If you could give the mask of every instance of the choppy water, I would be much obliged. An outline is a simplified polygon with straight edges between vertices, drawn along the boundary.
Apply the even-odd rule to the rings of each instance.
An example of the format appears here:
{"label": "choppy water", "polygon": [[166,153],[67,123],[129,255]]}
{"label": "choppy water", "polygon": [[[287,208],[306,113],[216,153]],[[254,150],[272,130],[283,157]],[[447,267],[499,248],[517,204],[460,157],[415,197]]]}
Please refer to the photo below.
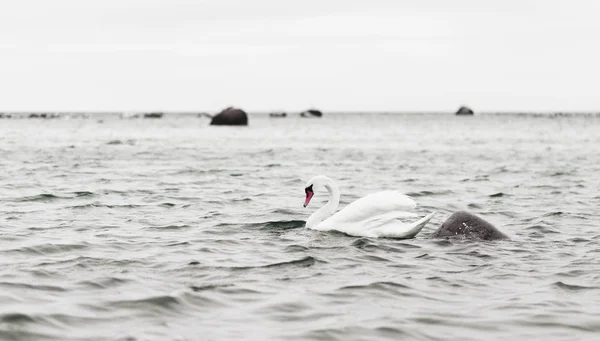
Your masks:
{"label": "choppy water", "polygon": [[[323,119],[250,117],[250,127],[209,127],[206,118],[168,116],[160,120],[122,120],[117,117],[63,120],[1,120],[0,125],[0,340],[399,340],[505,340],[510,337],[545,340],[597,340],[600,335],[600,179],[600,116],[542,117],[503,115],[460,117],[449,115],[326,115]],[[317,194],[308,209],[302,208],[305,180],[319,173],[333,177],[342,187],[342,205],[373,191],[397,188],[414,197],[422,212],[439,211],[415,240],[370,239],[306,230],[303,222],[327,196]],[[427,238],[454,210],[469,210],[489,220],[511,237],[511,241],[477,242],[433,240]]]}

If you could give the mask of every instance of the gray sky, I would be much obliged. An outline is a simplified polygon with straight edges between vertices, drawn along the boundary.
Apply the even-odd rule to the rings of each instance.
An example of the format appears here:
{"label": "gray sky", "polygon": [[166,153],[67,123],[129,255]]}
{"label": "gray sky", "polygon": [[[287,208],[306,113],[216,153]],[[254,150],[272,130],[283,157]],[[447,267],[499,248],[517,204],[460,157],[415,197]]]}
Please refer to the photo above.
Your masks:
{"label": "gray sky", "polygon": [[461,103],[484,111],[507,110],[545,111],[569,110],[600,111],[600,95],[597,83],[600,79],[600,1],[508,0],[309,0],[295,1],[273,0],[18,0],[0,0],[0,110],[217,110],[230,104],[249,110],[302,110],[312,106],[325,110],[454,111]]}

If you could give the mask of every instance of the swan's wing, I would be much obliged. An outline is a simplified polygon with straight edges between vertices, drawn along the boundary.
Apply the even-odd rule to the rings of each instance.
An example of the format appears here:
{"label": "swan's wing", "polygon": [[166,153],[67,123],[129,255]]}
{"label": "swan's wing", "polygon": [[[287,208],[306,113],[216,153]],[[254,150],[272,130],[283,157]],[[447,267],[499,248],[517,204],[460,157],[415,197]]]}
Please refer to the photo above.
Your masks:
{"label": "swan's wing", "polygon": [[416,236],[423,228],[429,221],[433,216],[436,212],[433,212],[421,219],[413,222],[407,223],[402,222],[398,221],[393,223],[389,223],[382,226],[372,231],[377,237],[396,238],[412,238]]}
{"label": "swan's wing", "polygon": [[435,212],[432,213],[418,220],[418,215],[413,213],[401,212],[390,212],[359,221],[349,222],[338,222],[334,221],[330,218],[317,225],[314,229],[325,231],[336,230],[354,236],[370,237],[401,238],[414,238],[430,220]]}
{"label": "swan's wing", "polygon": [[417,206],[416,202],[407,196],[397,191],[382,191],[365,196],[353,202],[328,219],[333,223],[355,222],[368,220],[373,217],[381,216],[391,212],[396,212],[408,209],[413,209]]}

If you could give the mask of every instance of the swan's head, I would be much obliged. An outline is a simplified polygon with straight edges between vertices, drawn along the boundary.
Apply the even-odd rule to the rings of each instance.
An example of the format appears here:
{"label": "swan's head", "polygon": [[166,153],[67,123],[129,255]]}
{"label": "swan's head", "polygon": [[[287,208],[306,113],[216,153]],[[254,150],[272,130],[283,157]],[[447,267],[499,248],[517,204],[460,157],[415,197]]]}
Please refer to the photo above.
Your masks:
{"label": "swan's head", "polygon": [[332,180],[327,177],[322,175],[319,175],[314,177],[307,182],[305,186],[305,192],[306,196],[304,206],[305,207],[307,206],[314,195],[315,192],[320,190],[325,189],[325,184],[332,182]]}

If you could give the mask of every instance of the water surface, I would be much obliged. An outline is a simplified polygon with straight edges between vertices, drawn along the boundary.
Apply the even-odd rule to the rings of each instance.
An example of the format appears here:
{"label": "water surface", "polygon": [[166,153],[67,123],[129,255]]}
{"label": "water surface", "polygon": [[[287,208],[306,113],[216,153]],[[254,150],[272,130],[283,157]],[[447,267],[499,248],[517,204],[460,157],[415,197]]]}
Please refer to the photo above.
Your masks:
{"label": "water surface", "polygon": [[[600,201],[600,116],[575,116],[481,115],[467,118],[450,115],[338,115],[317,119],[250,117],[249,127],[209,127],[207,118],[168,116],[159,120],[124,120],[114,116],[45,120],[11,119],[0,120],[0,338],[4,340],[376,340],[505,340],[509,338],[551,340],[596,340],[600,334],[600,230],[598,220]],[[404,191],[419,203],[418,213],[439,212],[415,239],[401,240],[361,238],[304,229],[304,221],[327,197],[319,192],[305,210],[303,183],[316,174],[326,174],[341,185],[342,205],[374,191],[392,189]],[[477,243],[459,240],[432,240],[427,237],[455,210],[469,210],[492,222],[512,239],[507,241]]]}

